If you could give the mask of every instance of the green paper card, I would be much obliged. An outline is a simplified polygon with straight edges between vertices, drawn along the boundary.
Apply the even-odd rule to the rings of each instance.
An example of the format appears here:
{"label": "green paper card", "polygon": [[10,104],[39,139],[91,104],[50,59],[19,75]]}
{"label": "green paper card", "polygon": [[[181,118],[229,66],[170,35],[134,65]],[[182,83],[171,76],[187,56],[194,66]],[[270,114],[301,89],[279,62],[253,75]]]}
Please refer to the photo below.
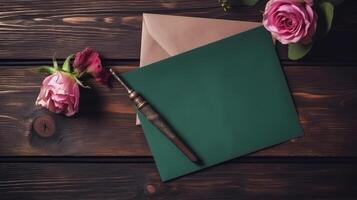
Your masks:
{"label": "green paper card", "polygon": [[133,71],[125,73],[123,76],[130,86],[139,92],[169,123],[179,136],[189,145],[202,161],[202,165],[197,165],[189,160],[155,127],[139,113],[143,129],[158,168],[162,180],[166,181],[246,154],[277,144],[302,135],[302,131],[291,96],[270,35],[262,26],[243,33],[206,45],[167,59]]}

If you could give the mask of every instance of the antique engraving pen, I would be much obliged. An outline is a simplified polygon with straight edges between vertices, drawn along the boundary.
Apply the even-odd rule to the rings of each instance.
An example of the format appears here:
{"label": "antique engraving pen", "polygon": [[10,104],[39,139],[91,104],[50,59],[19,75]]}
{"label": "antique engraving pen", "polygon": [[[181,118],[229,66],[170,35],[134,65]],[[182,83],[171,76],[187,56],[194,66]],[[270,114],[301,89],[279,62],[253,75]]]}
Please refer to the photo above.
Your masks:
{"label": "antique engraving pen", "polygon": [[165,135],[172,143],[176,145],[176,146],[187,158],[193,162],[198,163],[200,162],[198,158],[192,150],[178,137],[170,127],[166,121],[162,118],[158,112],[154,110],[152,106],[141,96],[140,97],[139,93],[129,87],[120,76],[118,76],[110,67],[109,69],[115,79],[123,85],[123,86],[127,91],[129,95],[129,97],[134,103],[138,111],[142,113],[153,125],[159,129],[161,133]]}

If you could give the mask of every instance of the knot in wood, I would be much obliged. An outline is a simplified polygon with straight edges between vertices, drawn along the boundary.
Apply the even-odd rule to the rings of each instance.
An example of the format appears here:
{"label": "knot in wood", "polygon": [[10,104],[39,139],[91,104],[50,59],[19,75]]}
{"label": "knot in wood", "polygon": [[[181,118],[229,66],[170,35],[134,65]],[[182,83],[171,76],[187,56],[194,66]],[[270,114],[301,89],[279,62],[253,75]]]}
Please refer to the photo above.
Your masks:
{"label": "knot in wood", "polygon": [[53,136],[55,133],[56,127],[54,119],[51,116],[47,115],[42,115],[37,117],[36,117],[33,122],[33,128],[37,134],[41,137],[47,138]]}
{"label": "knot in wood", "polygon": [[150,194],[154,194],[156,191],[156,189],[154,185],[150,184],[149,183],[146,187],[147,192]]}

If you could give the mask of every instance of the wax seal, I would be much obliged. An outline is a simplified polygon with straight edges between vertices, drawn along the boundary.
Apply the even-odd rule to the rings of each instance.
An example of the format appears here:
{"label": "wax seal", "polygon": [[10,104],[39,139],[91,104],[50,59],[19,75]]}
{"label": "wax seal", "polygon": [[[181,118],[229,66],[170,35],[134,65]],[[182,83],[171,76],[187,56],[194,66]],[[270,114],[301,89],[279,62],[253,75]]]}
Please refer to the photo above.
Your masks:
{"label": "wax seal", "polygon": [[37,117],[36,117],[33,122],[33,128],[38,135],[42,137],[47,138],[53,136],[55,132],[56,128],[54,118],[48,115],[41,115]]}

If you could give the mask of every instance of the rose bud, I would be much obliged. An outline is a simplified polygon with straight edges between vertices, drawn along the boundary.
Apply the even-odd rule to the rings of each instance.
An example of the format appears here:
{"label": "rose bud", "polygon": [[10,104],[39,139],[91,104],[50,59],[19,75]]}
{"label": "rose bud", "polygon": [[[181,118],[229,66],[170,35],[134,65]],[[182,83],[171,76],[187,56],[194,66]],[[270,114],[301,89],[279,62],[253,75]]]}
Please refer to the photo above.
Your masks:
{"label": "rose bud", "polygon": [[312,7],[313,5],[313,0],[270,0],[266,5],[265,11],[263,15],[263,24],[267,30],[271,32],[272,36],[283,44],[295,43],[300,42],[306,44],[311,42],[312,38],[316,31],[317,21],[317,16]]}
{"label": "rose bud", "polygon": [[80,95],[78,83],[76,81],[70,74],[63,72],[58,71],[53,74],[45,78],[43,82],[42,81],[42,86],[38,97],[36,101],[36,105],[39,105],[47,108],[51,111],[57,113],[61,113],[67,116],[71,116],[78,112],[79,104],[79,99]]}
{"label": "rose bud", "polygon": [[107,84],[110,76],[110,73],[108,69],[102,66],[101,60],[99,56],[99,53],[90,48],[85,48],[85,49],[81,51],[76,53],[75,58],[73,64],[73,66],[78,72],[83,73],[81,72],[86,72],[90,74],[98,81],[104,84]]}

